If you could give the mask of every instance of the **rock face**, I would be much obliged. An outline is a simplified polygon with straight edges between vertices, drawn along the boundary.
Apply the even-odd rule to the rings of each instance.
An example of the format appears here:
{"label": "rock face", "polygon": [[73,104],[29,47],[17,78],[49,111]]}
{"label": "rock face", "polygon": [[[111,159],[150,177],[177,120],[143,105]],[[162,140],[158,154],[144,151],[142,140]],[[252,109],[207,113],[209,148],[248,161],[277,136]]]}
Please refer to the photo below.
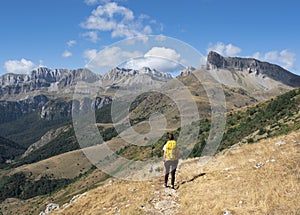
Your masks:
{"label": "rock face", "polygon": [[8,122],[19,118],[24,115],[40,110],[49,100],[46,96],[42,95],[38,95],[28,99],[17,101],[0,101],[0,123]]}
{"label": "rock face", "polygon": [[39,114],[41,119],[47,120],[51,120],[65,118],[71,118],[73,109],[73,113],[85,113],[99,109],[106,105],[111,103],[112,99],[107,96],[98,96],[93,100],[89,98],[85,98],[81,101],[75,100],[68,100],[70,101],[59,99],[55,100],[51,100],[44,95],[39,95],[32,98],[16,101],[0,101],[0,123],[10,122],[28,114],[35,112]]}
{"label": "rock face", "polygon": [[82,99],[82,101],[74,100],[67,101],[61,100],[52,100],[43,105],[41,109],[40,114],[41,119],[52,120],[60,118],[71,118],[72,114],[87,113],[91,111],[97,110],[101,108],[105,105],[109,104],[113,101],[110,97],[106,96],[99,96],[94,99],[93,101],[92,99],[87,97]]}
{"label": "rock face", "polygon": [[139,70],[119,68],[118,67],[110,71],[103,77],[87,69],[68,70],[66,69],[55,69],[53,70],[45,67],[41,67],[32,71],[28,74],[13,74],[11,73],[0,76],[0,99],[10,98],[17,95],[25,95],[30,92],[35,92],[41,90],[49,92],[54,92],[72,86],[74,86],[80,81],[88,83],[102,83],[106,87],[128,87],[144,85],[151,85],[155,83],[165,82],[173,78],[170,74],[160,72],[156,70],[145,67]]}
{"label": "rock face", "polygon": [[28,74],[11,74],[13,73],[6,74],[0,77],[0,98],[6,96],[6,97],[24,93],[25,94],[34,91],[43,89],[49,91],[58,90],[66,87],[75,85],[79,81],[83,81],[91,83],[98,81],[101,77],[97,75],[86,69],[69,70],[65,69],[57,69],[53,70],[43,67],[37,69],[32,71]]}
{"label": "rock face", "polygon": [[173,78],[170,74],[162,73],[156,70],[145,67],[140,70],[136,70],[120,68],[116,68],[107,73],[104,77],[94,73],[87,69],[68,70],[66,69],[52,69],[41,67],[32,71],[28,74],[6,74],[0,77],[0,123],[8,122],[19,118],[27,114],[37,111],[41,119],[50,120],[65,118],[70,118],[72,113],[86,113],[100,108],[104,105],[112,103],[112,97],[102,95],[98,96],[94,99],[92,98],[84,97],[85,92],[79,92],[82,94],[81,101],[71,98],[72,94],[65,95],[62,89],[66,89],[66,92],[73,92],[72,88],[80,82],[85,83],[91,83],[98,87],[102,83],[107,87],[111,88],[144,86],[146,85],[161,84]]}
{"label": "rock face", "polygon": [[139,70],[128,69],[120,68],[117,67],[106,74],[104,75],[102,80],[105,87],[118,88],[127,88],[143,86],[143,87],[148,86],[155,86],[168,81],[172,79],[172,77],[170,74],[157,71],[157,70],[149,68],[150,67],[145,67]]}
{"label": "rock face", "polygon": [[266,62],[262,62],[253,58],[228,57],[224,57],[219,54],[215,52],[211,51],[208,55],[207,60],[207,64],[206,66],[208,70],[229,69],[227,70],[242,71],[250,74],[254,73],[256,76],[260,75],[263,77],[268,77],[274,80],[282,83],[291,87],[300,87],[300,76],[294,74],[277,65]]}
{"label": "rock face", "polygon": [[186,76],[190,74],[192,73],[190,72],[194,72],[192,71],[196,70],[196,68],[190,66],[188,67],[183,70],[181,70],[179,76],[181,77]]}

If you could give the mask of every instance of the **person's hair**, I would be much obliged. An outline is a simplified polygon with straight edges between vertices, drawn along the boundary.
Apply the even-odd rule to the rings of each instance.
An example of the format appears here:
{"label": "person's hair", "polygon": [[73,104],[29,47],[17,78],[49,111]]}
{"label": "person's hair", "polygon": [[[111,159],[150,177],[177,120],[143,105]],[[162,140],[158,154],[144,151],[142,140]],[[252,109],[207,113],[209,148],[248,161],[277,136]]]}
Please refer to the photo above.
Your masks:
{"label": "person's hair", "polygon": [[174,135],[172,133],[168,133],[168,139],[170,140],[174,140]]}

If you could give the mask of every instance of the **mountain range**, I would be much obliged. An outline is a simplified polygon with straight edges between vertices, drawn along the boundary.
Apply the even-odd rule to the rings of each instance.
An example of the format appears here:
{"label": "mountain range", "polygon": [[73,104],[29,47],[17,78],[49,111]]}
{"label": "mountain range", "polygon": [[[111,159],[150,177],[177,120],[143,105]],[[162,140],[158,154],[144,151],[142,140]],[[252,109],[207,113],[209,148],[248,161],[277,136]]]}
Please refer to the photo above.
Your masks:
{"label": "mountain range", "polygon": [[[188,88],[197,104],[201,116],[207,116],[210,106],[206,93],[208,89],[204,89],[193,73],[210,74],[223,86],[226,102],[227,110],[249,105],[258,101],[272,98],[300,86],[300,77],[276,65],[250,58],[224,57],[215,52],[210,52],[207,57],[207,62],[205,68],[198,68],[188,67],[175,78],[168,74],[146,67],[139,70],[120,68],[115,68],[103,75],[96,74],[87,69],[68,70],[64,69],[51,69],[43,67],[38,68],[27,74],[5,74],[0,77],[0,125],[1,129],[0,136],[18,142],[25,131],[18,133],[14,128],[22,126],[22,118],[32,123],[37,120],[46,128],[58,128],[67,122],[71,122],[72,114],[88,112],[101,109],[112,103],[115,91],[125,89],[136,89],[147,86],[154,86],[158,89],[165,87],[176,95],[179,86],[172,80],[177,79]],[[131,110],[131,120],[134,124],[146,119],[155,111],[163,111],[175,129],[179,125],[175,115],[179,114],[177,108],[167,96],[157,92],[153,92],[138,96]],[[96,95],[86,96],[86,89],[77,86],[86,85],[94,87],[99,91]],[[33,136],[23,143],[24,147],[28,147],[42,136]],[[80,93],[78,98],[73,96],[75,88]],[[97,114],[102,119],[108,114]],[[42,129],[44,134],[47,130]],[[12,126],[11,130],[7,129]]]}

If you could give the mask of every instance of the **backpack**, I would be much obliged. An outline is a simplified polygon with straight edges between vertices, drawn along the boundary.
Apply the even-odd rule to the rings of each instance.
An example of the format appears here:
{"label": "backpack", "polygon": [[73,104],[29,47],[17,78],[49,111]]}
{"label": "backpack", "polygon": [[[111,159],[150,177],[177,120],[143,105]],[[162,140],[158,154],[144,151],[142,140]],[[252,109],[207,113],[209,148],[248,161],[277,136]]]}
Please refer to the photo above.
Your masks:
{"label": "backpack", "polygon": [[178,160],[179,156],[179,152],[176,141],[174,140],[169,140],[168,142],[167,140],[166,147],[166,160]]}

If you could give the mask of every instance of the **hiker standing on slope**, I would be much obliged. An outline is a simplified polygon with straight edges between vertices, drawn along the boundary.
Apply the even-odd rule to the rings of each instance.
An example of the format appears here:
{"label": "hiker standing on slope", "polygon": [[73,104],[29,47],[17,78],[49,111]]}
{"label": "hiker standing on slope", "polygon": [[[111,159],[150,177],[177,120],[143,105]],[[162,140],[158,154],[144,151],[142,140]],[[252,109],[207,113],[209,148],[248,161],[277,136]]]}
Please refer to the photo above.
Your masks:
{"label": "hiker standing on slope", "polygon": [[168,180],[170,169],[171,171],[171,186],[174,190],[175,189],[174,185],[175,181],[175,176],[177,165],[178,167],[179,152],[176,141],[175,142],[173,134],[169,133],[168,134],[168,140],[166,144],[165,144],[163,148],[164,153],[163,160],[164,158],[165,174],[164,183],[164,187],[167,187]]}

